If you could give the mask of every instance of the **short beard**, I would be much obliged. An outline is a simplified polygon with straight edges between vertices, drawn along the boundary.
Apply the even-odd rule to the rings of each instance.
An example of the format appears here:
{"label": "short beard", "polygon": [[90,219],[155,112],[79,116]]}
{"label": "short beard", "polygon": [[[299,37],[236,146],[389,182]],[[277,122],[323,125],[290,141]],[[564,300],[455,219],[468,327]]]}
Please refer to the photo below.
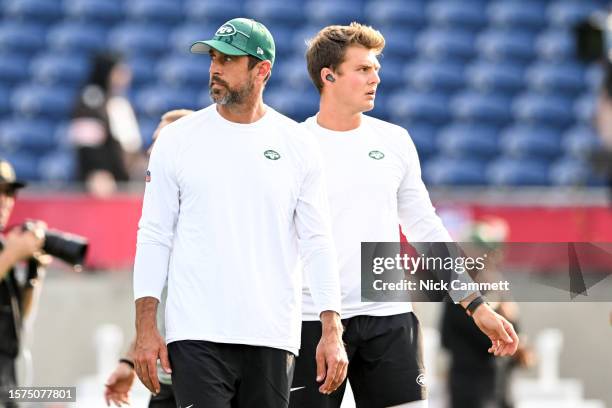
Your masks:
{"label": "short beard", "polygon": [[225,81],[214,78],[215,82],[222,85],[226,88],[226,92],[222,97],[220,93],[213,91],[212,83],[209,83],[209,94],[212,101],[217,104],[227,106],[239,105],[244,103],[247,98],[251,95],[254,88],[254,82],[250,77],[243,86],[237,89],[231,89]]}

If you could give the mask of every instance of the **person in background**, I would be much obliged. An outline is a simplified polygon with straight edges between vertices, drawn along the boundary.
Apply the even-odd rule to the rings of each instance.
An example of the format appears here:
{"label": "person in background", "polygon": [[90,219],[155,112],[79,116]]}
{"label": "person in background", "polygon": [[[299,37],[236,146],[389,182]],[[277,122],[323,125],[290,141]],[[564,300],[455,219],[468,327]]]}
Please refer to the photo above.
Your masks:
{"label": "person in background", "polygon": [[95,196],[106,197],[117,191],[117,183],[129,181],[131,174],[142,174],[144,167],[144,158],[141,152],[142,143],[139,129],[134,112],[129,102],[123,95],[131,81],[131,72],[128,66],[122,63],[119,54],[103,53],[94,57],[89,77],[80,94],[74,110],[69,128],[69,138],[76,150],[77,162],[77,180],[85,183],[87,190]]}

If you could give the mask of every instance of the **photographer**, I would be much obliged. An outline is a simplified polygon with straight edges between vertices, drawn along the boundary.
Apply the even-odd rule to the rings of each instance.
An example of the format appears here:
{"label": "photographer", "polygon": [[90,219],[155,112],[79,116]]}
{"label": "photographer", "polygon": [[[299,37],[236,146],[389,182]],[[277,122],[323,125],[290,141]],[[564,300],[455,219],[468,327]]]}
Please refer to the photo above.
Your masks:
{"label": "photographer", "polygon": [[[19,351],[21,329],[23,321],[31,310],[36,293],[36,289],[40,282],[39,267],[41,263],[33,258],[40,253],[44,242],[45,232],[45,225],[41,222],[34,222],[29,229],[15,228],[4,235],[4,231],[15,203],[16,192],[26,184],[16,180],[14,171],[11,165],[5,160],[0,160],[0,389],[14,387],[16,383],[15,361]],[[22,275],[15,267],[20,261],[28,261],[28,268]],[[17,405],[0,400],[0,407],[5,406],[9,408]]]}

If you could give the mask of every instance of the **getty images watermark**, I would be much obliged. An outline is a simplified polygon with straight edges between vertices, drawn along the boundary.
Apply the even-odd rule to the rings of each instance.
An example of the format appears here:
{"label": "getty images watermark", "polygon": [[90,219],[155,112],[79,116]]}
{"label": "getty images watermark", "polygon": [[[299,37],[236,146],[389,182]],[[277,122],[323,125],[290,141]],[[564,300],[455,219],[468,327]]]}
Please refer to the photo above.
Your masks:
{"label": "getty images watermark", "polygon": [[490,300],[539,301],[600,301],[607,302],[612,301],[612,243],[486,243],[423,243],[363,242],[361,246],[361,279],[362,300],[383,302],[459,300],[474,292],[485,293]]}

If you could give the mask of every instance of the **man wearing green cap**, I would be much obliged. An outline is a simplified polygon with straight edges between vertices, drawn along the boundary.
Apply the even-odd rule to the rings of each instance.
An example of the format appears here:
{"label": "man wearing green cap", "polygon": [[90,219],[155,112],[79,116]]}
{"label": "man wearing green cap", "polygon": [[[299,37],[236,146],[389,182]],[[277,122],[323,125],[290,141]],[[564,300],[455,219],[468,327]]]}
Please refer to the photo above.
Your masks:
{"label": "man wearing green cap", "polygon": [[[264,104],[262,94],[274,62],[275,48],[272,36],[263,25],[250,19],[235,18],[222,25],[211,40],[199,41],[192,45],[191,52],[210,54],[209,91],[213,104],[165,127],[152,150],[139,229],[134,271],[137,335],[134,365],[139,378],[154,394],[160,390],[155,368],[158,357],[166,372],[171,372],[178,406],[187,407],[287,407],[294,364],[300,341],[302,268],[309,283],[323,331],[316,353],[316,361],[323,383],[320,388],[321,393],[332,393],[346,377],[347,360],[341,338],[339,282],[320,158],[316,143],[302,127]],[[168,287],[165,316],[166,342],[159,336],[154,315],[166,280]]]}

